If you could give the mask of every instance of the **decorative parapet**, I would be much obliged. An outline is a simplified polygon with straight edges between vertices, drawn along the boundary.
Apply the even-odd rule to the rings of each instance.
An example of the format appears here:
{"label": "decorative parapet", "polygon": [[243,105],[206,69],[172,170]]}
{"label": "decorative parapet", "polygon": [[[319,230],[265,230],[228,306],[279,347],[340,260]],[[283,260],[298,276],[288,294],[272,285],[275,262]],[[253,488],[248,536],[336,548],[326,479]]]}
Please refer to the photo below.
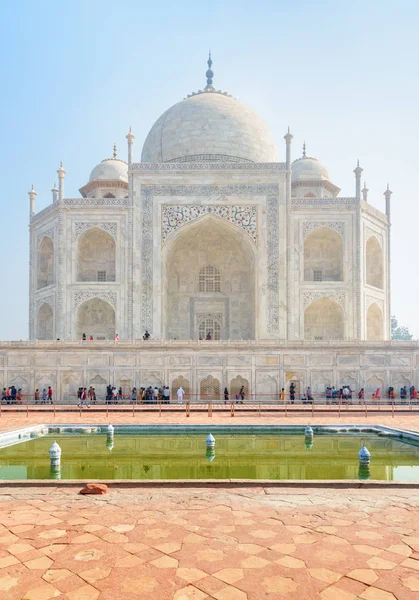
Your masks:
{"label": "decorative parapet", "polygon": [[106,206],[113,207],[111,206],[120,207],[129,206],[131,203],[128,197],[126,198],[92,198],[88,197],[86,198],[66,198],[62,201],[64,206]]}
{"label": "decorative parapet", "polygon": [[335,206],[340,207],[344,206],[353,207],[359,206],[359,200],[353,197],[331,197],[325,198],[303,197],[292,197],[291,200],[291,208],[300,207],[315,206],[313,207],[322,206]]}
{"label": "decorative parapet", "polygon": [[204,215],[215,215],[235,225],[245,231],[251,238],[257,244],[257,210],[256,206],[207,205],[163,205],[162,209],[161,232],[162,244],[178,229],[184,225],[191,222]]}
{"label": "decorative parapet", "polygon": [[178,162],[154,163],[133,163],[132,168],[132,172],[141,172],[158,171],[162,172],[189,171],[274,171],[286,171],[286,163],[255,163],[247,161],[240,162],[230,161],[220,161],[202,160],[204,161]]}

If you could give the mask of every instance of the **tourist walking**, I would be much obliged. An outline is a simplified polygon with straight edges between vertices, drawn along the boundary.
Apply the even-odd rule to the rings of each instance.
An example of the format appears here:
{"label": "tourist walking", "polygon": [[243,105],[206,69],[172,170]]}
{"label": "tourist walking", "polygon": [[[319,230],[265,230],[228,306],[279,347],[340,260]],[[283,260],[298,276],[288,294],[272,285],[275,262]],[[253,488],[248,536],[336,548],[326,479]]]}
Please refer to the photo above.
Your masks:
{"label": "tourist walking", "polygon": [[53,404],[53,392],[51,386],[48,387],[48,392],[47,394],[48,398],[48,402],[51,404]]}
{"label": "tourist walking", "polygon": [[42,394],[42,404],[46,404],[47,398],[47,392],[45,388],[44,387]]}
{"label": "tourist walking", "polygon": [[380,401],[381,397],[381,388],[377,388],[375,394],[375,399],[378,401]]}
{"label": "tourist walking", "polygon": [[168,386],[164,386],[162,391],[162,395],[163,403],[168,404],[170,403],[170,391]]}
{"label": "tourist walking", "polygon": [[182,404],[183,403],[184,391],[182,387],[182,386],[177,390],[177,394],[178,404]]}
{"label": "tourist walking", "polygon": [[359,404],[363,403],[364,401],[364,388],[361,388],[361,389],[358,394]]}
{"label": "tourist walking", "polygon": [[224,394],[224,404],[226,405],[228,403],[229,399],[229,393],[227,387],[225,387]]}
{"label": "tourist walking", "polygon": [[285,402],[285,390],[283,387],[281,390],[281,403],[284,404]]}
{"label": "tourist walking", "polygon": [[243,404],[244,402],[245,395],[244,386],[242,385],[239,392],[240,399],[240,403]]}
{"label": "tourist walking", "polygon": [[294,383],[291,383],[290,385],[289,392],[290,396],[290,400],[291,404],[294,404],[295,398],[295,391],[296,387]]}
{"label": "tourist walking", "polygon": [[87,392],[86,388],[83,388],[80,400],[78,404],[79,407],[83,406],[83,403],[88,409],[89,405],[87,401]]}
{"label": "tourist walking", "polygon": [[39,393],[39,389],[36,389],[34,393],[34,398],[35,404],[38,404],[39,402],[39,397],[40,397]]}
{"label": "tourist walking", "polygon": [[137,391],[136,387],[133,387],[131,394],[131,399],[133,404],[135,403],[136,405],[137,401]]}

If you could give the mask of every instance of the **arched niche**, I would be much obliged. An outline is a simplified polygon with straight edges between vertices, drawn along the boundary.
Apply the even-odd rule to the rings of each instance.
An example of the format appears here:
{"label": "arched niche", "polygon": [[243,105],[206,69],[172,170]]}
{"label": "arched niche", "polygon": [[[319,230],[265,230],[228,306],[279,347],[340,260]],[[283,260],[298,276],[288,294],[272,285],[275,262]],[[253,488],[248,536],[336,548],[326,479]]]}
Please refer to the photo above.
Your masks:
{"label": "arched niche", "polygon": [[40,340],[52,340],[54,337],[54,316],[52,308],[49,304],[44,302],[41,306],[38,312],[37,319],[37,333],[36,337]]}
{"label": "arched niche", "polygon": [[338,233],[327,227],[320,227],[313,230],[306,238],[304,242],[304,281],[343,281],[343,261],[344,251],[342,238]]}
{"label": "arched niche", "polygon": [[374,235],[368,239],[366,246],[366,283],[382,290],[384,286],[384,276],[383,253],[381,246],[378,240]]}
{"label": "arched niche", "polygon": [[256,284],[255,261],[255,248],[245,232],[220,218],[208,215],[183,227],[175,233],[165,245],[162,253],[163,271],[163,309],[162,313],[163,329],[167,338],[186,339],[199,338],[199,328],[203,315],[214,315],[220,326],[220,337],[234,339],[255,339],[255,288]]}
{"label": "arched niche", "polygon": [[37,289],[41,289],[54,283],[54,245],[52,239],[46,235],[42,240],[39,246],[37,256]]}
{"label": "arched niche", "polygon": [[320,340],[343,339],[344,335],[344,317],[342,308],[334,301],[326,297],[322,297],[311,303],[306,309],[304,313],[304,340]]}
{"label": "arched niche", "polygon": [[[190,384],[189,380],[184,377],[180,375],[175,379],[173,380],[171,388],[171,394],[172,402],[175,402],[175,400],[177,396],[177,392],[180,387],[182,387],[185,393],[185,395],[188,399],[189,401],[190,388]],[[196,398],[192,398],[193,401]]]}
{"label": "arched niche", "polygon": [[77,256],[77,281],[84,282],[94,282],[115,281],[116,275],[116,246],[114,238],[109,234],[98,227],[94,227],[81,234],[78,239]]}
{"label": "arched niche", "polygon": [[372,303],[369,307],[367,313],[367,340],[372,341],[378,341],[384,339],[383,326],[383,315],[381,310],[377,303]]}
{"label": "arched niche", "polygon": [[98,298],[93,298],[79,305],[77,313],[77,317],[76,334],[78,338],[82,338],[84,332],[88,338],[91,334],[95,340],[100,339],[114,339],[115,335],[115,312],[111,305],[104,301]]}
{"label": "arched niche", "polygon": [[200,399],[205,402],[219,399],[220,395],[220,381],[209,374],[207,377],[200,381]]}
{"label": "arched niche", "polygon": [[239,394],[241,387],[244,386],[245,397],[249,400],[249,384],[248,380],[239,375],[230,381],[230,387],[229,391],[230,395],[230,399],[233,400],[237,394]]}
{"label": "arched niche", "polygon": [[256,384],[257,400],[263,402],[264,400],[269,401],[274,400],[278,398],[278,383],[276,378],[268,374],[264,374],[259,376]]}

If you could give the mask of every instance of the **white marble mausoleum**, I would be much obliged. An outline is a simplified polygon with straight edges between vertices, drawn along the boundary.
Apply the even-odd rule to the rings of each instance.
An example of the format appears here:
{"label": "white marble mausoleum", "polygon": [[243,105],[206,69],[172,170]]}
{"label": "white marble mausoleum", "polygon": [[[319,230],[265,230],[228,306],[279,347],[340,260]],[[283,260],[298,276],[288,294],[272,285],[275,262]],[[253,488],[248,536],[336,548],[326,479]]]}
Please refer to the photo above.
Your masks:
{"label": "white marble mausoleum", "polygon": [[[322,162],[304,152],[292,161],[292,135],[288,129],[281,149],[263,121],[250,109],[213,85],[212,58],[208,59],[207,85],[168,109],[152,127],[143,144],[140,162],[134,160],[135,137],[130,128],[127,138],[127,162],[116,154],[95,166],[77,198],[66,198],[64,188],[66,172],[61,164],[51,204],[36,214],[34,189],[30,189],[30,293],[29,342],[0,344],[0,379],[3,385],[15,384],[29,390],[52,383],[58,394],[69,399],[79,386],[94,385],[100,395],[108,382],[125,388],[169,384],[173,391],[181,384],[189,394],[219,393],[225,385],[233,391],[244,384],[247,393],[275,396],[292,381],[320,393],[328,385],[351,385],[353,389],[419,384],[419,344],[390,342],[390,189],[386,186],[384,213],[370,205],[359,162],[354,170],[354,195],[344,198]],[[141,340],[146,329],[152,336],[148,343]],[[95,341],[80,343],[83,333]]]}
{"label": "white marble mausoleum", "polygon": [[291,162],[292,133],[287,132],[282,153],[264,122],[255,113],[228,94],[214,88],[210,59],[206,87],[172,106],[153,125],[143,145],[140,162],[134,161],[134,133],[128,132],[128,162],[117,157],[117,153],[95,166],[77,198],[67,198],[64,193],[65,168],[58,168],[59,187],[52,190],[52,204],[35,214],[35,190],[30,190],[30,339],[79,339],[83,333],[96,339],[139,339],[147,328],[154,339],[195,340],[210,335],[215,339],[238,340],[389,340],[390,307],[389,238],[390,190],[385,191],[387,210],[386,215],[368,204],[366,187],[361,191],[361,167],[355,167],[354,196],[342,198],[326,167],[303,150],[302,156]]}

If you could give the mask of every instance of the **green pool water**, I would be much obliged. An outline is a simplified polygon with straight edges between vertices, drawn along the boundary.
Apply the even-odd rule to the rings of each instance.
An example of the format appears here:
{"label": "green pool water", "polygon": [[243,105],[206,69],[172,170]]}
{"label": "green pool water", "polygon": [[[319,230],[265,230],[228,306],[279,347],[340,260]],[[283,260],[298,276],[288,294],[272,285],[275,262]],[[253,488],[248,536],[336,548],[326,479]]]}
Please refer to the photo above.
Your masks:
{"label": "green pool water", "polygon": [[[405,480],[419,481],[419,446],[371,434],[361,435],[315,435],[312,446],[306,443],[304,435],[291,434],[269,435],[238,435],[216,434],[215,455],[206,452],[205,435],[139,435],[115,434],[113,441],[105,435],[68,435],[49,435],[12,445],[0,450],[0,479],[121,479],[125,480],[138,479],[156,480],[163,479],[285,479],[301,480],[332,479],[338,480],[347,479]],[[59,473],[51,472],[48,451],[55,438],[62,449],[61,468]],[[363,442],[372,454],[369,472],[360,471],[357,454]]]}

